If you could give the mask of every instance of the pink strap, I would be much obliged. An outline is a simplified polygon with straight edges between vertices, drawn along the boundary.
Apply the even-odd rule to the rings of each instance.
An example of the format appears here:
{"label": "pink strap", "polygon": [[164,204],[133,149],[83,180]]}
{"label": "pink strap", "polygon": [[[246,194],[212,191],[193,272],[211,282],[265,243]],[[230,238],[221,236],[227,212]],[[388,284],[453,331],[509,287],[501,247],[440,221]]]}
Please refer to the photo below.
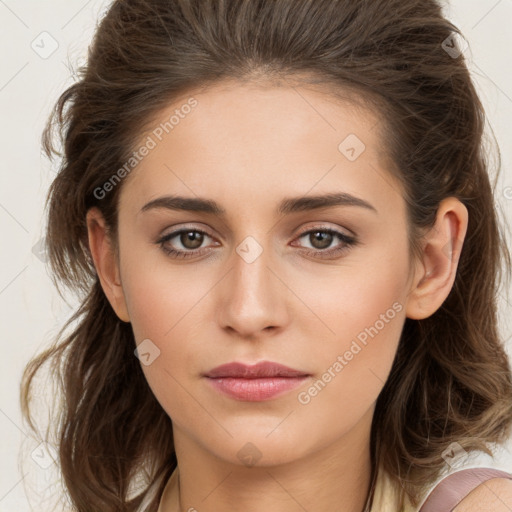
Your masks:
{"label": "pink strap", "polygon": [[448,476],[442,480],[431,492],[427,500],[421,508],[419,512],[452,512],[455,507],[473,490],[482,483],[493,478],[505,478],[512,479],[512,474],[500,470],[483,468],[473,468],[459,471]]}

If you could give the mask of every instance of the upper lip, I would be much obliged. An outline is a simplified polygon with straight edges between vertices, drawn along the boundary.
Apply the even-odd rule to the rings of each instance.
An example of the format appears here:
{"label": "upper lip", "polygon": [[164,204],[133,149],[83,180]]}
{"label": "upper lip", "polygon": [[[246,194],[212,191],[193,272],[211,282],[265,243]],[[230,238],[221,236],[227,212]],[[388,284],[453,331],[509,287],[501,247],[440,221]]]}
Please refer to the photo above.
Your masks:
{"label": "upper lip", "polygon": [[293,377],[308,376],[309,374],[303,371],[293,369],[278,363],[263,361],[253,365],[249,365],[237,362],[233,362],[221,365],[207,372],[204,376],[211,378],[220,378],[224,377],[239,378],[249,378]]}

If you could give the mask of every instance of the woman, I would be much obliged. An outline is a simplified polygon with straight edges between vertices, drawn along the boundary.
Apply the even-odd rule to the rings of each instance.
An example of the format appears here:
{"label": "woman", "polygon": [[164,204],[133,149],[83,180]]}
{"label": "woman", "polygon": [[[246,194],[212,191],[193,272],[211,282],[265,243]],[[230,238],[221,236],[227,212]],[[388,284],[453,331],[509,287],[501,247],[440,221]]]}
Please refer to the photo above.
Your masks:
{"label": "woman", "polygon": [[[498,225],[482,142],[484,114],[456,39],[457,29],[445,19],[435,0],[221,0],[115,1],[99,26],[80,80],[61,96],[45,134],[45,150],[52,155],[51,129],[56,123],[63,132],[64,160],[49,193],[47,245],[55,277],[85,295],[74,329],[27,367],[22,396],[28,420],[31,378],[44,363],[53,361],[55,374],[62,379],[63,406],[58,426],[60,466],[74,510],[175,512],[179,510],[365,511],[492,510],[512,506],[510,473],[493,467],[482,472],[470,464],[473,454],[493,455],[490,446],[508,439],[512,422],[512,382],[510,368],[497,328],[495,296],[502,263],[511,264]],[[445,483],[460,490],[455,498],[446,497]]]}

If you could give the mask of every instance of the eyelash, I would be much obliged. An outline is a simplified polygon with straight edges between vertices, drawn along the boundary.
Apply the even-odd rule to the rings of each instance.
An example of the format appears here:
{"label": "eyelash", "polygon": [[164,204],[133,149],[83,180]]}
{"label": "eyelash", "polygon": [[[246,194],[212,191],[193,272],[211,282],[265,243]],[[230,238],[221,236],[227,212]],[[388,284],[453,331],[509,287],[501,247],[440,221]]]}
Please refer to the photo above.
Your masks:
{"label": "eyelash", "polygon": [[[330,228],[314,228],[300,234],[297,239],[313,233],[325,233],[333,235],[337,237],[345,244],[338,248],[322,250],[306,249],[307,253],[312,253],[316,256],[325,257],[337,256],[347,251],[352,247],[358,244],[357,239],[337,231]],[[163,236],[155,242],[170,257],[178,259],[185,259],[197,256],[206,248],[182,251],[182,250],[171,249],[165,246],[165,243],[182,234],[191,232],[203,234],[211,238],[214,238],[209,234],[202,230],[194,228],[184,228]]]}

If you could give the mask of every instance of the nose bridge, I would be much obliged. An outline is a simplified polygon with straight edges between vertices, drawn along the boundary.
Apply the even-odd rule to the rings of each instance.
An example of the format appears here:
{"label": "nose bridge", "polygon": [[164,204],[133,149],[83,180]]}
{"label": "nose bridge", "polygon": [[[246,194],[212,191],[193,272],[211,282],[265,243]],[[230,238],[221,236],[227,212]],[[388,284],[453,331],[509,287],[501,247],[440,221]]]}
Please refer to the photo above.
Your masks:
{"label": "nose bridge", "polygon": [[233,285],[237,294],[241,294],[242,297],[249,296],[261,300],[264,293],[268,291],[270,273],[269,269],[269,265],[271,258],[270,250],[267,244],[264,248],[254,237],[249,236],[238,245],[235,250],[236,256],[233,257],[234,273]]}
{"label": "nose bridge", "polygon": [[285,313],[286,309],[282,283],[276,277],[271,269],[274,260],[272,256],[271,245],[261,238],[259,242],[254,236],[247,236],[235,249],[231,259],[232,269],[224,281],[222,292],[222,302],[220,316],[224,328],[230,327],[244,336],[256,334],[260,331],[269,327],[281,327],[286,320]]}

